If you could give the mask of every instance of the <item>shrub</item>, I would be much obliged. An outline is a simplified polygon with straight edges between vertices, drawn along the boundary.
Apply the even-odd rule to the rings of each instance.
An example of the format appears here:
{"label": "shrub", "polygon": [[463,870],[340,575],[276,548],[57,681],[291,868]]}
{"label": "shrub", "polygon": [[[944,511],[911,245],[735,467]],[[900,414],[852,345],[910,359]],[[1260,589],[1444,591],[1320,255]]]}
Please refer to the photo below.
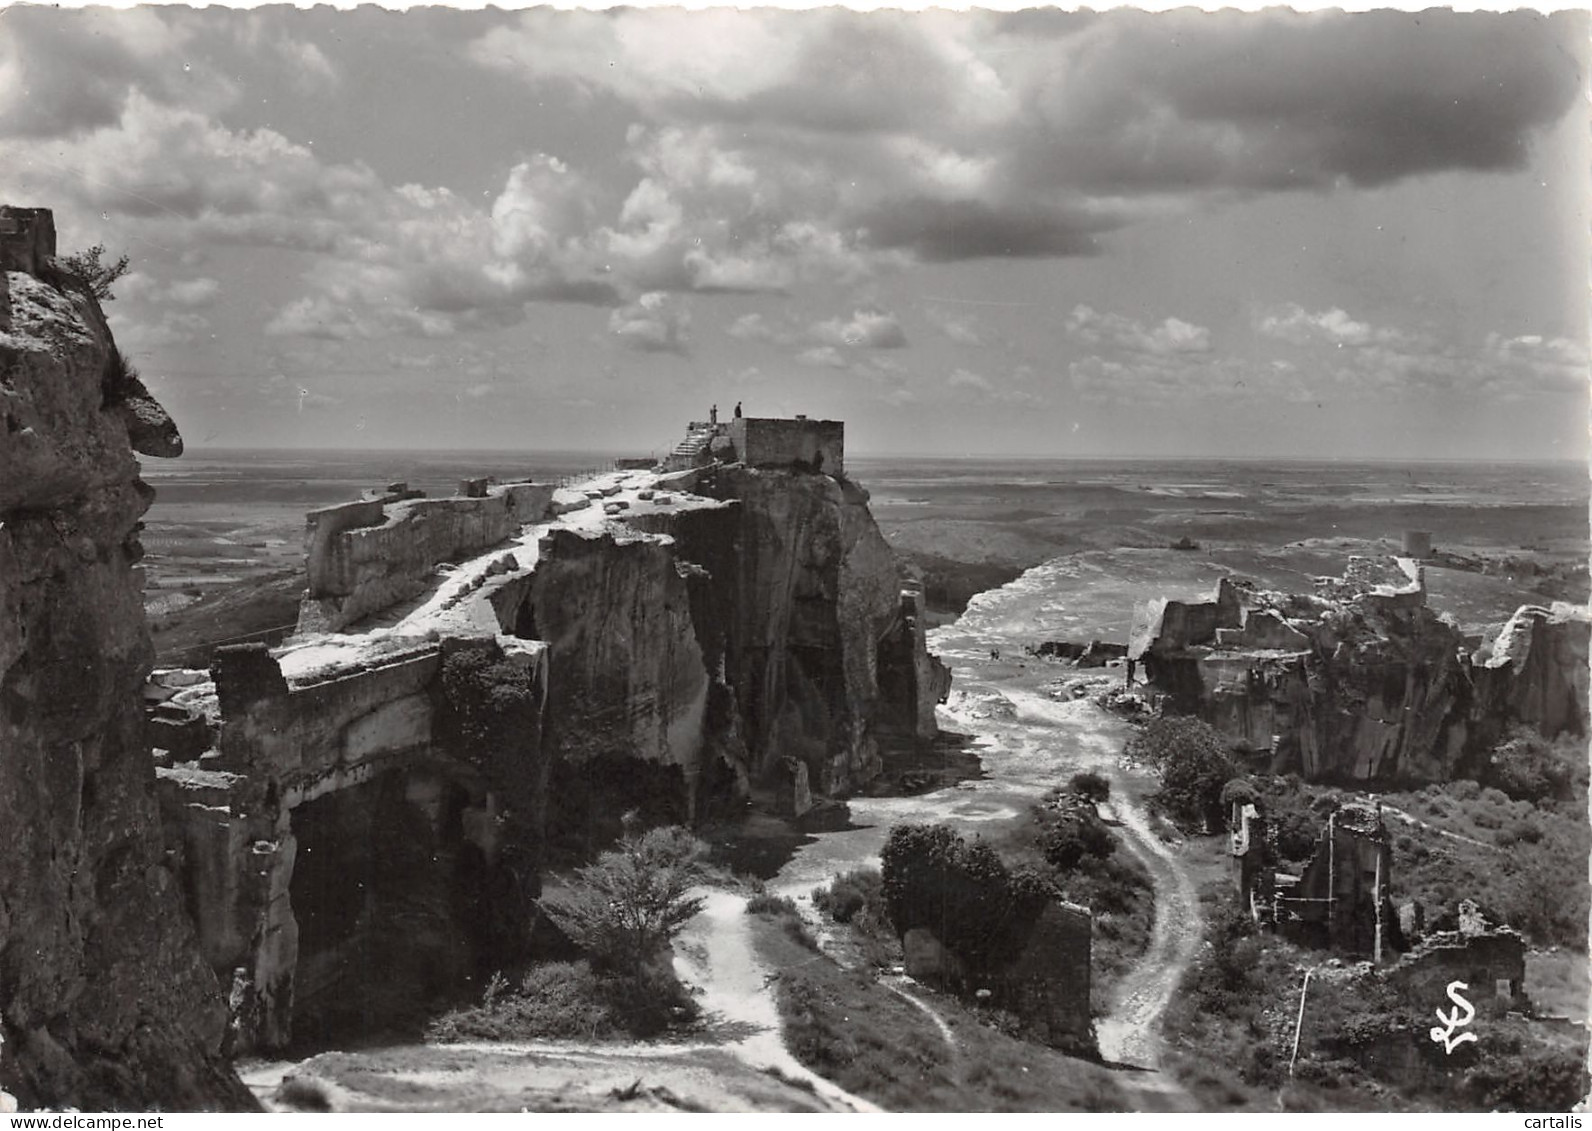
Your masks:
{"label": "shrub", "polygon": [[814,890],[814,905],[840,923],[849,923],[870,904],[882,903],[882,875],[877,869],[859,869],[835,877],[829,886]]}
{"label": "shrub", "polygon": [[793,899],[763,891],[754,894],[747,902],[746,911],[750,914],[774,918],[789,916],[800,918],[800,913]]}
{"label": "shrub", "polygon": [[883,968],[894,966],[901,961],[900,942],[887,913],[881,871],[866,867],[839,875],[827,887],[816,889],[813,894],[814,904],[837,921],[848,926],[866,961],[873,966]]}
{"label": "shrub", "polygon": [[703,905],[703,899],[687,894],[700,877],[707,847],[680,827],[665,827],[623,839],[615,849],[604,853],[595,863],[580,868],[568,893],[540,901],[540,906],[559,927],[590,956],[595,968],[637,979]]}
{"label": "shrub", "polygon": [[1246,778],[1232,778],[1221,788],[1220,803],[1223,810],[1229,814],[1234,805],[1245,804],[1256,804],[1261,798],[1254,784]]}
{"label": "shrub", "polygon": [[1570,1048],[1521,1052],[1482,1060],[1465,1074],[1463,1089],[1480,1110],[1547,1111],[1566,1111],[1586,1095],[1588,1082],[1582,1055]]}
{"label": "shrub", "polygon": [[1069,781],[1069,789],[1077,795],[1098,804],[1109,799],[1111,790],[1109,779],[1095,771],[1084,771],[1073,775]]}
{"label": "shrub", "polygon": [[917,926],[932,928],[939,941],[972,969],[997,968],[1012,960],[1034,918],[1054,896],[1054,888],[1042,877],[1028,869],[1009,870],[994,849],[978,839],[969,844],[949,826],[907,824],[893,827],[881,853],[883,890],[889,918],[899,937]]}
{"label": "shrub", "polygon": [[1535,802],[1551,799],[1562,800],[1570,796],[1574,770],[1572,764],[1560,757],[1556,749],[1534,731],[1522,726],[1512,730],[1507,739],[1493,748],[1483,771],[1483,781],[1512,798]]}
{"label": "shrub", "polygon": [[1041,848],[1046,862],[1059,871],[1068,872],[1077,868],[1086,857],[1107,858],[1116,850],[1117,843],[1107,827],[1092,813],[1075,810],[1065,814],[1049,826],[1041,836]]}
{"label": "shrub", "polygon": [[517,988],[504,992],[506,983],[496,976],[488,986],[480,1006],[451,1011],[432,1022],[426,1036],[432,1041],[499,1040],[534,1038],[595,1038],[608,1036],[621,1027],[605,999],[604,987],[587,962],[550,962],[530,968]]}
{"label": "shrub", "polygon": [[1221,798],[1224,785],[1241,772],[1230,757],[1228,743],[1220,733],[1201,720],[1191,717],[1170,717],[1153,720],[1129,741],[1126,751],[1130,756],[1155,768],[1160,774],[1162,787],[1155,797],[1156,804],[1174,819],[1208,828],[1221,825],[1224,818]]}

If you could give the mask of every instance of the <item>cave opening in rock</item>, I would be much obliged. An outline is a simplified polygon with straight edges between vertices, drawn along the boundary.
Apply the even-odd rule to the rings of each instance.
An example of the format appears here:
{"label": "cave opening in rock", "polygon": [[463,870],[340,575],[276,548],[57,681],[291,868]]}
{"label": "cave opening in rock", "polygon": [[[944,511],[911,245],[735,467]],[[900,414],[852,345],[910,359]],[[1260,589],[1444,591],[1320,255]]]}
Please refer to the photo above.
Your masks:
{"label": "cave opening in rock", "polygon": [[291,818],[298,845],[290,896],[299,928],[299,955],[295,978],[293,1029],[295,1043],[317,1045],[359,1034],[390,1033],[413,1036],[432,1008],[476,983],[492,947],[493,871],[481,846],[466,840],[466,815],[472,808],[469,788],[443,774],[422,768],[392,771],[300,805]]}

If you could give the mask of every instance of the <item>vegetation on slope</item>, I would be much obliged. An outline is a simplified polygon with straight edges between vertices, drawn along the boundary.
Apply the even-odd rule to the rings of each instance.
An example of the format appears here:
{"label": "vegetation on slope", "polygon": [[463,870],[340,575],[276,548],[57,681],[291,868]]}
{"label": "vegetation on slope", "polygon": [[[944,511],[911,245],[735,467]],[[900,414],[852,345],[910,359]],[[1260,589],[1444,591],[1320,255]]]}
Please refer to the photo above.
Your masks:
{"label": "vegetation on slope", "polygon": [[[1325,963],[1325,955],[1258,931],[1224,886],[1205,891],[1206,945],[1181,984],[1163,1020],[1172,1071],[1207,1107],[1274,1111],[1280,1103],[1289,1110],[1565,1110],[1586,1091],[1584,1038],[1556,1037],[1522,1018],[1491,1015],[1485,1019],[1486,1056],[1456,1057],[1452,1062],[1421,1060],[1433,1002],[1411,1000],[1399,985],[1350,965]],[[1301,988],[1306,970],[1312,970],[1297,1065],[1289,1072]],[[1416,1044],[1414,1063],[1399,1054],[1409,1041]]]}
{"label": "vegetation on slope", "polygon": [[843,969],[825,957],[817,957],[774,924],[764,922],[755,929],[758,951],[778,977],[777,996],[787,1046],[804,1065],[850,1092],[895,1111],[1118,1111],[1133,1107],[1115,1075],[1105,1067],[1017,1039],[982,1023],[976,1014],[947,996],[913,989],[951,1031],[948,1041],[927,1011],[876,981],[871,971]]}
{"label": "vegetation on slope", "polygon": [[701,878],[707,847],[680,828],[669,826],[626,838],[615,848],[577,871],[565,890],[540,902],[541,909],[588,957],[583,961],[546,963],[528,968],[516,982],[494,975],[479,1005],[450,1012],[432,1024],[427,1035],[435,1040],[577,1037],[592,1039],[623,1034],[646,1037],[697,1015],[697,1006],[675,977],[669,959],[669,944],[702,905],[689,891]]}

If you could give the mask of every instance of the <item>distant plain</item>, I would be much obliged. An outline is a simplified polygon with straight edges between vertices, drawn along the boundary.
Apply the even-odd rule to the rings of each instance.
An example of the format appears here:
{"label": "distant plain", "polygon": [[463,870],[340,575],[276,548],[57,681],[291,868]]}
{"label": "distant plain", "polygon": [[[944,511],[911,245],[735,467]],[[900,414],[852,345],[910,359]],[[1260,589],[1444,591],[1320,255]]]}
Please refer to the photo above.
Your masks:
{"label": "distant plain", "polygon": [[[1475,633],[1491,632],[1521,604],[1587,600],[1588,474],[1582,465],[1566,463],[1477,464],[1247,461],[927,459],[850,457],[847,474],[871,491],[871,508],[888,542],[925,581],[935,622],[952,621],[973,593],[1005,584],[1038,565],[1022,584],[1046,589],[1047,601],[1023,603],[1034,639],[1125,640],[1134,605],[1151,598],[1203,595],[1224,573],[1248,578],[1265,587],[1309,591],[1312,576],[1339,573],[1348,554],[1399,551],[1405,531],[1429,531],[1440,555],[1426,570],[1432,603]],[[282,629],[292,621],[301,579],[305,511],[355,498],[363,489],[401,480],[432,495],[451,493],[463,477],[558,479],[609,466],[610,453],[467,451],[211,451],[172,461],[145,461],[144,476],[159,492],[145,522],[146,602],[162,657],[180,659],[204,644]]]}

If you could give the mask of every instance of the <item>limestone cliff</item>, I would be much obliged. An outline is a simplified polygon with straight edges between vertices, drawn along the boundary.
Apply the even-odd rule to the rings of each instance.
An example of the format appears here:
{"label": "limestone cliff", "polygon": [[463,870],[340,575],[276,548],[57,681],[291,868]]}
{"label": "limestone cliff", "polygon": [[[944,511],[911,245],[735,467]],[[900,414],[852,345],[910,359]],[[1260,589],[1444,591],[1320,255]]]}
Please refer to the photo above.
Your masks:
{"label": "limestone cliff", "polygon": [[643,823],[688,823],[731,812],[750,798],[788,816],[803,813],[816,793],[845,794],[880,772],[884,745],[932,738],[950,672],[926,651],[919,593],[905,583],[867,508],[867,493],[843,476],[839,422],[814,424],[835,475],[818,469],[803,420],[758,423],[769,437],[759,466],[717,464],[673,473],[629,468],[569,486],[474,484],[454,498],[415,501],[400,490],[311,514],[306,543],[310,585],[296,635],[273,652],[258,644],[222,647],[210,672],[161,672],[150,690],[163,811],[205,957],[230,984],[236,1047],[279,1047],[293,1038],[393,1017],[467,977],[484,978],[513,959],[543,870],[591,858],[634,813]]}
{"label": "limestone cliff", "polygon": [[153,493],[140,481],[132,448],[165,456],[181,450],[171,422],[120,362],[97,301],[54,269],[54,221],[46,210],[0,209],[0,826],[7,838],[0,879],[0,1086],[25,1104],[109,1108],[246,1108],[253,1102],[219,1057],[227,1015],[214,976],[202,962],[173,877],[164,863],[150,756],[139,691],[153,658],[142,610],[137,530]]}
{"label": "limestone cliff", "polygon": [[1457,623],[1427,606],[1423,572],[1414,561],[1356,559],[1343,578],[1319,578],[1317,594],[1271,594],[1223,579],[1213,600],[1198,603],[1158,602],[1139,614],[1128,655],[1143,662],[1150,683],[1176,710],[1199,715],[1252,749],[1270,752],[1273,772],[1297,772],[1312,780],[1363,782],[1443,781],[1473,769],[1512,721],[1532,726],[1547,736],[1586,732],[1588,623],[1584,611],[1522,608],[1487,655],[1473,656]]}

